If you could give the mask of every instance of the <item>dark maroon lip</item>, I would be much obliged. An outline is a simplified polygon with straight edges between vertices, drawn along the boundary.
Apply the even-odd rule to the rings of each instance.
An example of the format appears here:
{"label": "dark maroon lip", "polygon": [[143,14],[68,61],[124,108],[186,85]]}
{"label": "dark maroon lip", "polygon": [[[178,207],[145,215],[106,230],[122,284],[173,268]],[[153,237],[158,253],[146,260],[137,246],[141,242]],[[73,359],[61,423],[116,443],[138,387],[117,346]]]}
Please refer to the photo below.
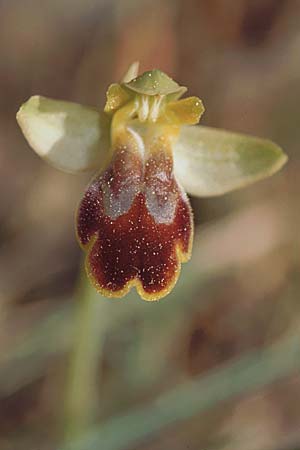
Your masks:
{"label": "dark maroon lip", "polygon": [[104,173],[96,177],[88,187],[80,204],[77,217],[77,232],[80,243],[88,249],[87,262],[88,272],[99,291],[109,296],[121,296],[126,293],[130,284],[137,284],[141,286],[142,296],[148,299],[156,299],[166,294],[173,286],[178,276],[181,262],[188,259],[190,251],[193,230],[191,209],[186,195],[181,191],[174,177],[172,156],[163,150],[150,153],[145,163],[140,153],[121,146],[115,151],[113,161]]}

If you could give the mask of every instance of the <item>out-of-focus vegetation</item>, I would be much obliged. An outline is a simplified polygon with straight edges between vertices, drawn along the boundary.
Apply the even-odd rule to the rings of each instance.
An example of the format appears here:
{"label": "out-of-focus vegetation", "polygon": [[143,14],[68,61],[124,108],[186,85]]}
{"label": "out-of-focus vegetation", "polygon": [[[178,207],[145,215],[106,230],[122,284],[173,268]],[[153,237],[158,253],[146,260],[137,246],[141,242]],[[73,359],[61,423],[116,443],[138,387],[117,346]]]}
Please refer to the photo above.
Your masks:
{"label": "out-of-focus vegetation", "polygon": [[[300,2],[285,0],[180,0],[174,1],[34,0],[0,2],[1,95],[0,110],[0,337],[0,450],[138,450],[297,450],[300,446],[300,309],[300,253],[299,228],[300,159],[298,149],[300,138]],[[66,175],[48,167],[29,149],[15,122],[15,114],[20,104],[34,93],[102,107],[107,84],[118,79],[129,63],[140,59],[142,70],[159,67],[202,98],[207,110],[201,123],[270,138],[282,146],[290,157],[288,165],[274,177],[244,190],[214,199],[192,199],[195,216],[196,232],[193,259],[183,268],[180,281],[170,296],[158,303],[145,303],[132,293],[127,299],[105,300],[86,285],[80,271],[82,256],[74,236],[73,213],[89,177]]]}

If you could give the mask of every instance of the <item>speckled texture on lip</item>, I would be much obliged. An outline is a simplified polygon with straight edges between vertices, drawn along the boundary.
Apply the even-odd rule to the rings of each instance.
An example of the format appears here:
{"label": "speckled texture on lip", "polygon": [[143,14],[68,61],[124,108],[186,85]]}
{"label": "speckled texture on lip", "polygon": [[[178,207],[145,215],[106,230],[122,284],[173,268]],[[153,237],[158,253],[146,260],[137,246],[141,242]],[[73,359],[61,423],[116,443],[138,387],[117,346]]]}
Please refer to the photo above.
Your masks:
{"label": "speckled texture on lip", "polygon": [[109,166],[104,173],[94,178],[87,189],[78,209],[77,222],[77,232],[80,243],[87,252],[86,266],[88,274],[97,290],[105,296],[120,297],[126,294],[132,286],[136,287],[141,297],[147,300],[156,300],[168,294],[176,282],[180,271],[181,262],[189,260],[193,231],[192,214],[187,196],[182,191],[174,178],[172,156],[157,147],[144,158],[130,146],[119,145]]}

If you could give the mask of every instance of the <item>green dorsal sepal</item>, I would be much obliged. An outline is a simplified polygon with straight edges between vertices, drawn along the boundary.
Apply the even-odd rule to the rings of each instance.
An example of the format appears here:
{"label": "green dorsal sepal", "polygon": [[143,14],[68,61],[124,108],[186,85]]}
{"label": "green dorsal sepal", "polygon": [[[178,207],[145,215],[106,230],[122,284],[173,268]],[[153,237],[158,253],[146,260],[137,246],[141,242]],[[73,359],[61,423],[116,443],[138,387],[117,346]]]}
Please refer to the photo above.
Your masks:
{"label": "green dorsal sepal", "polygon": [[163,72],[157,69],[152,70],[144,72],[143,74],[135,78],[129,82],[123,84],[130,90],[142,95],[147,95],[151,96],[158,95],[167,95],[179,93],[182,95],[187,89],[179,85],[167,75]]}

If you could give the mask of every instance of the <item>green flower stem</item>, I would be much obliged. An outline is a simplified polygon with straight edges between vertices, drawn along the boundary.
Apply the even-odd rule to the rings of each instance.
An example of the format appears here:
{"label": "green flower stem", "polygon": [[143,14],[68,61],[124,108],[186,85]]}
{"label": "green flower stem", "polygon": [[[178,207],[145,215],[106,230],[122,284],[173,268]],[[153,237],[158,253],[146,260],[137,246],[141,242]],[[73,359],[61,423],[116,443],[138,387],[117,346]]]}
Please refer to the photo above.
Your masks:
{"label": "green flower stem", "polygon": [[75,321],[74,334],[74,346],[70,362],[66,401],[66,440],[68,441],[75,436],[79,436],[86,428],[92,424],[95,418],[98,403],[97,398],[97,385],[99,385],[97,377],[97,367],[101,353],[103,344],[102,336],[106,328],[106,313],[105,311],[106,301],[93,290],[84,273],[78,295],[74,321]]}

